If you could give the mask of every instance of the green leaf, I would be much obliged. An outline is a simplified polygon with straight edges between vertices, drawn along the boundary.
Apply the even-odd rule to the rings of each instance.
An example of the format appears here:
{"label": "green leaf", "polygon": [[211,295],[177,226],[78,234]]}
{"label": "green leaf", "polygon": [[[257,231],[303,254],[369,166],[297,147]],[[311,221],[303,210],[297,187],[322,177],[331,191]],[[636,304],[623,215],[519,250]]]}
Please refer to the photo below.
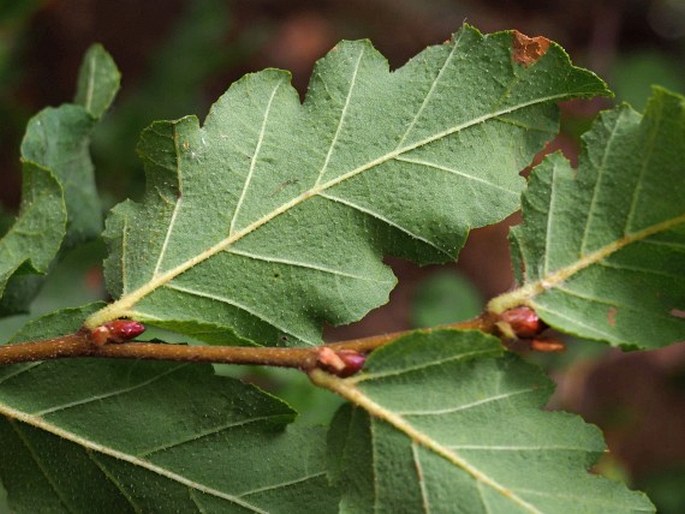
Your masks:
{"label": "green leaf", "polygon": [[[321,428],[285,427],[296,415],[286,404],[252,386],[229,378],[215,376],[210,365],[137,361],[85,360],[26,364],[0,368],[0,473],[13,513],[53,512],[86,513],[97,512],[259,512],[310,512],[316,514],[336,511],[338,498],[325,477],[325,434]],[[50,315],[29,325],[15,340],[42,338],[76,330],[84,316],[98,308],[97,304]]]}
{"label": "green leaf", "polygon": [[584,137],[584,148],[577,171],[561,155],[552,155],[535,169],[523,201],[524,223],[512,231],[512,254],[524,269],[522,287],[492,301],[489,308],[496,313],[519,304],[528,304],[550,325],[565,332],[618,345],[647,348],[657,348],[685,338],[685,171],[682,155],[685,150],[685,98],[656,87],[643,117],[625,104],[603,114]]}
{"label": "green leaf", "polygon": [[23,170],[22,201],[18,217],[12,226],[0,241],[0,297],[5,296],[6,290],[14,302],[5,304],[1,310],[12,312],[17,308],[17,303],[22,303],[23,293],[30,284],[30,273],[46,273],[64,238],[67,218],[62,188],[51,171],[29,161],[24,161]]}
{"label": "green leaf", "polygon": [[73,103],[83,106],[93,118],[98,119],[106,112],[114,99],[119,88],[121,75],[113,59],[100,44],[95,44],[90,47],[86,53],[80,68],[77,86],[77,92]]}
{"label": "green leaf", "polygon": [[86,321],[91,327],[113,318],[130,317],[175,330],[194,322],[221,327],[227,343],[238,336],[262,343],[315,344],[321,340],[321,323],[346,324],[386,301],[396,279],[381,261],[383,254],[394,254],[424,263],[455,260],[470,228],[497,222],[519,207],[519,194],[524,184],[518,172],[557,130],[556,100],[607,93],[604,84],[592,73],[572,67],[565,52],[554,44],[538,62],[526,67],[512,59],[512,32],[484,36],[467,25],[446,44],[429,48],[392,73],[386,60],[366,41],[342,42],[317,64],[303,105],[284,71],[268,70],[241,78],[213,107],[202,127],[193,115],[173,122],[156,122],[142,134],[139,151],[145,162],[148,182],[143,203],[121,203],[108,220],[106,234],[112,253],[105,263],[107,284],[118,301]]}
{"label": "green leaf", "polygon": [[37,163],[51,170],[63,187],[68,216],[68,236],[66,245],[70,247],[97,236],[102,228],[102,214],[95,186],[93,167],[88,150],[89,137],[96,120],[82,107],[71,104],[65,104],[57,108],[46,108],[29,121],[21,148],[22,154],[27,160]]}
{"label": "green leaf", "polygon": [[338,412],[329,432],[329,465],[332,478],[342,491],[341,512],[368,512],[561,513],[598,513],[654,512],[646,496],[626,489],[623,485],[586,472],[605,448],[598,429],[567,413],[541,411],[553,387],[540,370],[503,351],[498,339],[479,332],[437,331],[429,334],[415,333],[371,354],[362,373],[344,380],[319,371],[313,373],[313,382],[337,392],[352,403]]}
{"label": "green leaf", "polygon": [[25,313],[42,285],[42,279],[34,274],[45,274],[60,248],[67,249],[83,241],[97,237],[102,229],[101,208],[95,187],[93,168],[88,149],[91,132],[99,118],[111,102],[118,88],[118,72],[110,56],[98,45],[94,45],[86,55],[82,66],[78,96],[87,102],[86,108],[72,104],[65,104],[57,108],[46,108],[29,121],[21,147],[24,168],[21,212],[16,223],[0,242],[0,314]]}
{"label": "green leaf", "polygon": [[46,108],[30,120],[21,147],[23,157],[50,169],[63,186],[68,215],[68,231],[65,246],[69,247],[98,236],[102,228],[102,213],[95,185],[93,166],[88,149],[91,133],[99,118],[112,100],[118,88],[118,72],[110,56],[97,44],[87,52],[81,69],[77,99],[84,105],[65,104],[57,108]]}

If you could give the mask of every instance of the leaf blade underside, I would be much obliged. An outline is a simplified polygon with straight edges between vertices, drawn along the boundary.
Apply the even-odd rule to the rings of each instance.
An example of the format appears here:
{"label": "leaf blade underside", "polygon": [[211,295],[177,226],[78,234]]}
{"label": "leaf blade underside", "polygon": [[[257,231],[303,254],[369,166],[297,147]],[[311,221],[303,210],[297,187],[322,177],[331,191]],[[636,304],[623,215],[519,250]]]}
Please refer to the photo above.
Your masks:
{"label": "leaf blade underside", "polygon": [[[337,500],[325,477],[323,429],[288,426],[296,414],[286,404],[250,385],[213,374],[211,366],[182,363],[82,360],[0,367],[0,440],[3,450],[0,473],[13,512],[91,512],[98,508],[105,512],[309,512],[334,512]],[[49,315],[31,324],[17,338],[49,337],[66,329],[76,330],[84,316],[100,307],[93,305]]]}
{"label": "leaf blade underside", "polygon": [[93,130],[113,101],[119,88],[120,73],[110,55],[99,45],[94,45],[85,53],[79,76],[75,103],[67,103],[55,108],[46,108],[30,120],[21,147],[23,157],[50,169],[63,186],[68,215],[67,236],[64,246],[71,247],[99,236],[102,229],[102,210],[95,185],[94,166],[89,151],[90,137]]}
{"label": "leaf blade underside", "polygon": [[195,117],[154,124],[142,134],[139,150],[146,164],[148,185],[143,204],[128,202],[117,207],[106,225],[111,253],[105,264],[108,287],[118,300],[85,322],[89,327],[123,315],[173,329],[190,322],[224,333],[226,343],[241,337],[262,344],[315,344],[320,341],[322,321],[338,324],[357,320],[372,308],[386,302],[395,277],[381,262],[383,254],[395,254],[424,263],[454,260],[470,228],[496,222],[515,210],[523,183],[517,173],[557,130],[554,100],[605,93],[604,85],[594,75],[571,66],[564,51],[555,44],[534,66],[522,66],[511,58],[512,33],[485,36],[466,26],[448,44],[429,48],[398,70],[389,73],[387,61],[367,42],[343,42],[317,64],[303,105],[284,71],[268,70],[241,78],[212,108],[202,128]]}
{"label": "leaf blade underside", "polygon": [[[21,305],[15,306],[19,311],[27,307],[22,300],[27,279],[31,279],[28,274],[46,274],[49,266],[59,249],[66,232],[67,213],[61,185],[51,171],[33,162],[23,162],[22,202],[19,214],[13,225],[0,240],[0,296],[6,303],[5,294]],[[8,302],[7,312],[17,312]]]}
{"label": "leaf blade underside", "polygon": [[562,331],[627,347],[657,348],[685,339],[685,211],[685,175],[681,155],[685,147],[685,100],[680,96],[656,87],[643,117],[625,105],[603,113],[584,138],[585,146],[578,169],[574,171],[560,155],[549,156],[534,172],[523,202],[524,223],[512,230],[512,252],[525,270],[522,287],[493,300],[489,308],[497,312],[517,304],[529,304],[550,325]]}
{"label": "leaf blade underside", "polygon": [[362,374],[344,380],[318,371],[313,376],[314,382],[341,395],[352,403],[340,409],[329,431],[329,473],[343,496],[340,510],[354,512],[440,512],[535,513],[654,512],[645,495],[627,490],[623,485],[586,472],[605,448],[598,430],[572,414],[542,411],[552,386],[540,371],[511,355],[504,355],[498,340],[478,332],[442,331],[409,336],[371,354]]}

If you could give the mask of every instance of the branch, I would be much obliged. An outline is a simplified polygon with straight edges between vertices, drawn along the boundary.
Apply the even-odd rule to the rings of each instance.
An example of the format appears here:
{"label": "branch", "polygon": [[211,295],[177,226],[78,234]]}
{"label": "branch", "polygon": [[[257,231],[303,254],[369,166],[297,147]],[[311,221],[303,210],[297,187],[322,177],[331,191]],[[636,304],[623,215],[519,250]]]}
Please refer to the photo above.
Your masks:
{"label": "branch", "polygon": [[[307,371],[320,367],[338,374],[345,374],[355,368],[359,369],[363,363],[362,354],[366,354],[413,331],[405,331],[338,342],[315,347],[290,348],[228,346],[193,346],[181,344],[148,343],[131,341],[118,343],[110,341],[104,344],[98,338],[100,332],[83,329],[76,333],[52,339],[4,345],[0,346],[0,365],[76,357],[119,358],[258,365],[298,368]],[[423,330],[429,331],[441,328],[464,329],[476,329],[491,333],[496,333],[495,319],[485,314],[468,321],[450,324]]]}

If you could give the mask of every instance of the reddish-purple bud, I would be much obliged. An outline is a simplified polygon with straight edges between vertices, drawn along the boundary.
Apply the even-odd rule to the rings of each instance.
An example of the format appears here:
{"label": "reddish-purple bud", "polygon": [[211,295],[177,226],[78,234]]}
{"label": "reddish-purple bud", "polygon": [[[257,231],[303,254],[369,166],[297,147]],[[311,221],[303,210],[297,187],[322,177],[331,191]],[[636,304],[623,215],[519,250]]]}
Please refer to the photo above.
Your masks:
{"label": "reddish-purple bud", "polygon": [[547,327],[534,310],[525,306],[520,306],[508,310],[500,314],[500,320],[505,323],[508,324],[515,336],[522,338],[530,338],[544,331]]}
{"label": "reddish-purple bud", "polygon": [[91,341],[98,345],[102,345],[108,343],[121,343],[132,339],[145,332],[145,326],[139,322],[121,319],[111,321],[97,327],[91,331],[90,336]]}
{"label": "reddish-purple bud", "polygon": [[344,378],[355,374],[361,370],[366,360],[366,356],[365,355],[354,350],[338,350],[338,355],[345,364],[345,368],[338,373],[339,376]]}
{"label": "reddish-purple bud", "polygon": [[336,351],[331,348],[323,346],[318,349],[317,356],[317,362],[319,367],[333,374],[342,378],[348,377],[360,371],[364,364],[366,359],[365,355],[353,350],[344,349]]}
{"label": "reddish-purple bud", "polygon": [[116,342],[131,340],[141,334],[145,331],[145,326],[137,321],[127,320],[115,320],[106,324],[110,330],[111,334],[110,339]]}

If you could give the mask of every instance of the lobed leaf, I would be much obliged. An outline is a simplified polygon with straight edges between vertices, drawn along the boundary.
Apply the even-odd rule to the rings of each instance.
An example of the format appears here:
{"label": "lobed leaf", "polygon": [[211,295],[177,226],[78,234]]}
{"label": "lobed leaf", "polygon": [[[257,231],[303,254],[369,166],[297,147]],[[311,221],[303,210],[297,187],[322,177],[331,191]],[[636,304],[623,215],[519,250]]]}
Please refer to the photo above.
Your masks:
{"label": "lobed leaf", "polygon": [[[210,365],[137,361],[81,360],[28,364],[0,367],[0,477],[7,491],[10,508],[17,513],[51,512],[90,513],[96,511],[109,512],[288,513],[295,512],[334,513],[338,497],[325,478],[324,435],[322,429],[287,426],[296,415],[286,404],[250,385],[214,375]],[[95,304],[46,316],[28,326],[16,339],[38,339],[76,330],[85,316],[101,306]]]}
{"label": "lobed leaf", "polygon": [[386,301],[396,279],[380,259],[390,253],[425,263],[455,260],[470,228],[497,222],[518,208],[523,182],[517,173],[557,130],[556,100],[608,93],[603,83],[591,73],[572,66],[563,50],[554,44],[535,62],[517,60],[511,31],[484,36],[467,25],[446,44],[429,48],[392,73],[386,60],[366,41],[342,42],[317,64],[303,105],[284,71],[268,70],[246,76],[231,87],[212,108],[202,128],[193,116],[170,122],[156,122],[143,132],[138,150],[146,165],[147,189],[142,203],[126,202],[118,206],[108,220],[106,234],[112,252],[104,265],[109,290],[118,300],[85,322],[90,328],[114,318],[129,317],[182,332],[195,323],[194,335],[205,331],[207,340],[220,338],[227,342],[242,338],[264,344],[315,344],[321,340],[321,323],[346,324]]}
{"label": "lobed leaf", "polygon": [[497,339],[479,332],[437,331],[429,334],[415,333],[371,354],[362,374],[343,379],[315,371],[313,381],[338,393],[351,402],[337,413],[329,433],[329,466],[333,483],[342,490],[341,512],[522,513],[598,513],[654,512],[653,507],[644,494],[629,491],[621,484],[586,472],[605,448],[598,429],[567,413],[541,411],[553,387],[540,370],[503,351]]}
{"label": "lobed leaf", "polygon": [[632,347],[656,348],[685,339],[685,170],[682,157],[685,146],[685,98],[656,87],[643,116],[625,104],[602,114],[584,138],[584,148],[577,171],[560,155],[551,155],[535,169],[523,199],[523,224],[512,230],[512,254],[523,269],[523,282],[520,288],[491,302],[490,309],[496,311],[524,303],[534,308],[542,319],[555,328],[584,337]]}

